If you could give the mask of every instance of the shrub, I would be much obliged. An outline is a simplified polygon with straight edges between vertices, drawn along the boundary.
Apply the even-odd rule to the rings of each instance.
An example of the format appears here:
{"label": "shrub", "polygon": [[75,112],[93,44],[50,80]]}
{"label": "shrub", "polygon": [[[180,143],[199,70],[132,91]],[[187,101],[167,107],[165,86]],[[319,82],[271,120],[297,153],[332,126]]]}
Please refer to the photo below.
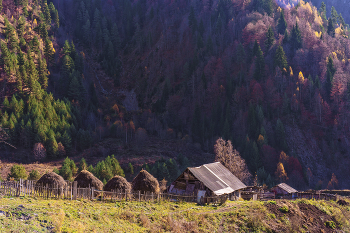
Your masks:
{"label": "shrub", "polygon": [[33,169],[29,174],[29,175],[28,179],[31,180],[38,180],[41,176],[39,172],[37,170]]}
{"label": "shrub", "polygon": [[336,224],[332,221],[327,221],[324,223],[326,227],[328,227],[332,229],[335,229],[336,228]]}
{"label": "shrub", "polygon": [[8,175],[8,180],[13,179],[18,181],[20,179],[27,179],[27,176],[26,171],[23,165],[19,164],[21,165],[18,165],[16,164],[12,166],[9,174]]}
{"label": "shrub", "polygon": [[278,209],[283,213],[285,213],[289,212],[289,208],[287,206],[283,206]]}
{"label": "shrub", "polygon": [[59,170],[55,167],[53,170],[54,173],[59,174]]}

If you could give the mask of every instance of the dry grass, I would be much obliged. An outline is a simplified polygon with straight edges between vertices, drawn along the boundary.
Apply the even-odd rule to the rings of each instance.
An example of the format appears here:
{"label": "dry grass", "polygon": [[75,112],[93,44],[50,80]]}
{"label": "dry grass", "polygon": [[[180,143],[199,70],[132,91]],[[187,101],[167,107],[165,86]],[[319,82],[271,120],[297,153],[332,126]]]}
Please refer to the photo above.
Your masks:
{"label": "dry grass", "polygon": [[62,231],[62,227],[64,223],[65,213],[63,209],[60,209],[60,210],[58,214],[54,214],[51,216],[52,220],[52,223],[54,227],[54,232],[60,233]]}

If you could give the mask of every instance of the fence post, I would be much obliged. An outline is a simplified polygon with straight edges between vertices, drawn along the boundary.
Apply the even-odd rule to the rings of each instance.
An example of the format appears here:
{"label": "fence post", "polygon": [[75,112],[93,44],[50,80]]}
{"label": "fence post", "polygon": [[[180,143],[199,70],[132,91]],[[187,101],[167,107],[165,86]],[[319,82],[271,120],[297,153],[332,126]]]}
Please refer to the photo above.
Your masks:
{"label": "fence post", "polygon": [[91,199],[94,200],[94,187],[92,187],[91,190]]}
{"label": "fence post", "polygon": [[140,189],[138,192],[139,203],[141,201],[140,196]]}
{"label": "fence post", "polygon": [[125,188],[125,201],[127,201],[127,190]]}
{"label": "fence post", "polygon": [[77,181],[74,181],[73,184],[73,200],[76,200],[77,198]]}

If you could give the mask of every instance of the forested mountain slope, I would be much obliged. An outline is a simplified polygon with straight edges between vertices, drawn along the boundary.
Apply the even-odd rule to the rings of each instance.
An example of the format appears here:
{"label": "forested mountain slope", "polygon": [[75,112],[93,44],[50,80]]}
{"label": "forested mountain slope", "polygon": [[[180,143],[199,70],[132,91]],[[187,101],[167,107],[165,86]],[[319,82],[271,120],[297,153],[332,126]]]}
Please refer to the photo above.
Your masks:
{"label": "forested mountain slope", "polygon": [[[60,140],[66,149],[63,135],[69,134],[74,153],[87,147],[91,139],[99,140],[108,137],[124,138],[125,143],[136,142],[150,134],[160,138],[174,138],[199,145],[202,150],[212,152],[215,141],[218,137],[230,140],[246,161],[252,174],[257,174],[259,182],[270,184],[280,181],[287,181],[299,188],[312,187],[347,187],[349,159],[349,72],[350,46],[347,27],[339,18],[332,17],[328,19],[309,3],[278,4],[270,0],[235,1],[219,0],[168,1],[128,0],[54,0],[54,5],[58,10],[61,25],[56,34],[52,33],[62,47],[56,54],[48,88],[59,98],[66,98],[66,110],[75,117],[64,117],[68,122],[66,127],[53,127],[57,144]],[[48,128],[44,131],[47,138],[38,138],[32,142],[43,142],[46,149],[55,144]],[[7,112],[7,119],[11,119],[12,107],[3,107],[2,112]],[[331,179],[333,172],[338,179]],[[93,80],[96,85],[90,84],[88,80]],[[57,155],[53,150],[47,154]],[[43,118],[49,120],[47,113]],[[50,29],[55,25],[52,20]],[[80,128],[81,133],[75,137]]]}

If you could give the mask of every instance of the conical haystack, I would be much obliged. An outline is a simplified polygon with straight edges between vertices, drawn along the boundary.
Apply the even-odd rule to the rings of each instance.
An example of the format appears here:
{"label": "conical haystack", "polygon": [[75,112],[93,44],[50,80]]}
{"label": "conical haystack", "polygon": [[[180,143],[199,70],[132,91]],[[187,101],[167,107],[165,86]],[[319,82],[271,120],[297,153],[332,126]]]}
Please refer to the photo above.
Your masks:
{"label": "conical haystack", "polygon": [[45,174],[37,181],[37,183],[35,184],[39,185],[46,186],[44,187],[48,186],[52,188],[65,188],[67,184],[65,180],[59,175],[53,172],[49,172]]}
{"label": "conical haystack", "polygon": [[90,172],[86,170],[82,170],[77,176],[74,180],[75,181],[77,181],[77,186],[81,188],[86,188],[93,187],[98,190],[102,190],[103,189],[103,185],[102,181],[101,181]]}
{"label": "conical haystack", "polygon": [[130,193],[132,188],[131,189],[131,185],[124,177],[118,176],[114,176],[114,177],[110,179],[107,183],[104,188],[104,191],[115,191],[119,190],[121,192],[125,192]]}
{"label": "conical haystack", "polygon": [[160,190],[158,180],[145,170],[142,169],[132,182],[132,187],[134,191],[150,192],[159,193]]}

